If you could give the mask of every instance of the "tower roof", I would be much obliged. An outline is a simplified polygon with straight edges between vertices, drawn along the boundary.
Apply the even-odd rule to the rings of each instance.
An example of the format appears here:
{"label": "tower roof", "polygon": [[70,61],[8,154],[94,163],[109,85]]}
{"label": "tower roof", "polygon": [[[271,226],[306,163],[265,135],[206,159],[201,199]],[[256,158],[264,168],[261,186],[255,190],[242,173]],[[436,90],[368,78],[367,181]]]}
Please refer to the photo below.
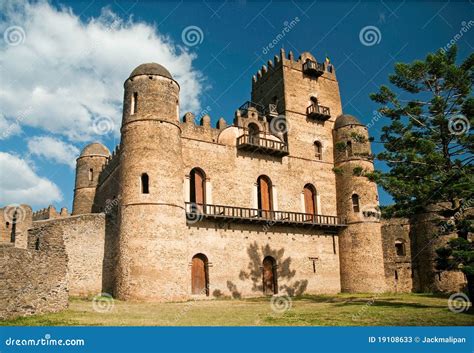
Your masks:
{"label": "tower roof", "polygon": [[352,115],[346,114],[342,114],[337,117],[336,120],[334,128],[337,129],[349,125],[355,125],[366,126],[360,122],[357,118]]}
{"label": "tower roof", "polygon": [[157,63],[144,63],[135,68],[130,75],[129,78],[140,75],[157,75],[173,79],[171,74],[166,68],[161,65]]}
{"label": "tower roof", "polygon": [[94,155],[100,155],[105,157],[109,157],[110,156],[110,152],[107,147],[98,142],[94,142],[86,146],[82,151],[80,157]]}

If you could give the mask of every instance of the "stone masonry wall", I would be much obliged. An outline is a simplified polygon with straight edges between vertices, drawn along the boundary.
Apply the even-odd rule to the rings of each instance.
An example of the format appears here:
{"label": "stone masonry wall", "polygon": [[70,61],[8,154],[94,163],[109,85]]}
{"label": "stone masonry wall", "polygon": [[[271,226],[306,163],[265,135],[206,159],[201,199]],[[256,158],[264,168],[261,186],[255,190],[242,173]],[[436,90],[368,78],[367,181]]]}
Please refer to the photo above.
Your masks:
{"label": "stone masonry wall", "polygon": [[0,319],[64,310],[68,304],[67,273],[67,257],[60,227],[49,225],[43,225],[30,231],[28,237],[28,245],[27,249],[14,248],[12,244],[6,244],[0,245]]}

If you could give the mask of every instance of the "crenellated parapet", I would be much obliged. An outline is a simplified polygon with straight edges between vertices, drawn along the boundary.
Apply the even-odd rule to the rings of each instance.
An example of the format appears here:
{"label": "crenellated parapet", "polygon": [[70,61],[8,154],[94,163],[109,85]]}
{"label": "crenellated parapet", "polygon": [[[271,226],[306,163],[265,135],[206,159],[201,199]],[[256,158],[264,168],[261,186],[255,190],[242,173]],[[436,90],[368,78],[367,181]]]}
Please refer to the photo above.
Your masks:
{"label": "crenellated parapet", "polygon": [[190,112],[185,113],[180,123],[180,127],[182,131],[182,136],[186,138],[190,138],[197,139],[210,142],[216,142],[218,136],[221,131],[228,127],[227,123],[222,116],[213,127],[211,124],[211,118],[207,110],[203,110],[203,112],[198,116]]}
{"label": "crenellated parapet", "polygon": [[68,217],[71,215],[68,212],[67,208],[63,207],[59,212],[56,209],[53,205],[50,205],[46,208],[44,208],[33,212],[33,221],[45,220],[50,219],[54,219]]}
{"label": "crenellated parapet", "polygon": [[110,156],[107,159],[104,165],[103,166],[99,176],[99,181],[98,185],[101,185],[113,172],[118,166],[120,162],[121,145],[117,145]]}

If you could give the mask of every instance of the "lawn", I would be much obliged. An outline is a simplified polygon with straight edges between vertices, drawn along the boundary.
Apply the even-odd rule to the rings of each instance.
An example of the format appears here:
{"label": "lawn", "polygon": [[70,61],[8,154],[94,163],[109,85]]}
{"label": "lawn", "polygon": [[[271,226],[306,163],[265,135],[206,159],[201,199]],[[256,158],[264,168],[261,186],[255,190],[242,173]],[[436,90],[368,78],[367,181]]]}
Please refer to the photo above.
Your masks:
{"label": "lawn", "polygon": [[454,313],[449,310],[447,298],[433,295],[421,294],[396,294],[368,295],[339,294],[330,296],[324,295],[310,295],[293,298],[289,301],[283,298],[281,302],[272,303],[270,298],[262,298],[231,300],[207,300],[166,303],[124,302],[105,298],[101,301],[82,298],[72,298],[68,309],[62,312],[21,318],[5,321],[0,321],[0,325],[130,325],[134,326],[149,325],[165,325],[182,326],[205,325],[209,326],[220,325],[250,326],[271,325],[292,325],[299,326],[316,325],[329,326],[352,325],[386,325],[390,326],[405,325],[432,325],[436,326],[457,325],[474,326],[474,315],[465,313]]}

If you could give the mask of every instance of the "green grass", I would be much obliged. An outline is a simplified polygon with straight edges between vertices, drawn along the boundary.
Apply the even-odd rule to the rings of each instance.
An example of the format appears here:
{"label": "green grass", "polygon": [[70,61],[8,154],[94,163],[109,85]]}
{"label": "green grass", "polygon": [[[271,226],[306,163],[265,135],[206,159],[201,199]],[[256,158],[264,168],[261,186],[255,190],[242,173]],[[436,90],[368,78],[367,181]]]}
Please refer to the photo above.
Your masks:
{"label": "green grass", "polygon": [[105,325],[112,326],[129,325],[134,326],[155,325],[190,326],[196,325],[211,326],[219,325],[228,326],[293,325],[297,326],[316,325],[328,326],[351,325],[359,326],[370,325],[379,325],[396,326],[400,325],[439,326],[455,325],[474,326],[474,315],[465,313],[453,313],[448,309],[447,298],[428,294],[384,294],[380,295],[360,294],[340,294],[331,296],[325,295],[309,295],[291,299],[291,308],[281,313],[273,311],[269,298],[259,298],[236,300],[211,300],[165,303],[124,302],[115,300],[112,310],[103,313],[94,311],[92,299],[72,298],[68,309],[62,312],[14,319],[6,321],[0,321],[0,325],[50,325]]}

